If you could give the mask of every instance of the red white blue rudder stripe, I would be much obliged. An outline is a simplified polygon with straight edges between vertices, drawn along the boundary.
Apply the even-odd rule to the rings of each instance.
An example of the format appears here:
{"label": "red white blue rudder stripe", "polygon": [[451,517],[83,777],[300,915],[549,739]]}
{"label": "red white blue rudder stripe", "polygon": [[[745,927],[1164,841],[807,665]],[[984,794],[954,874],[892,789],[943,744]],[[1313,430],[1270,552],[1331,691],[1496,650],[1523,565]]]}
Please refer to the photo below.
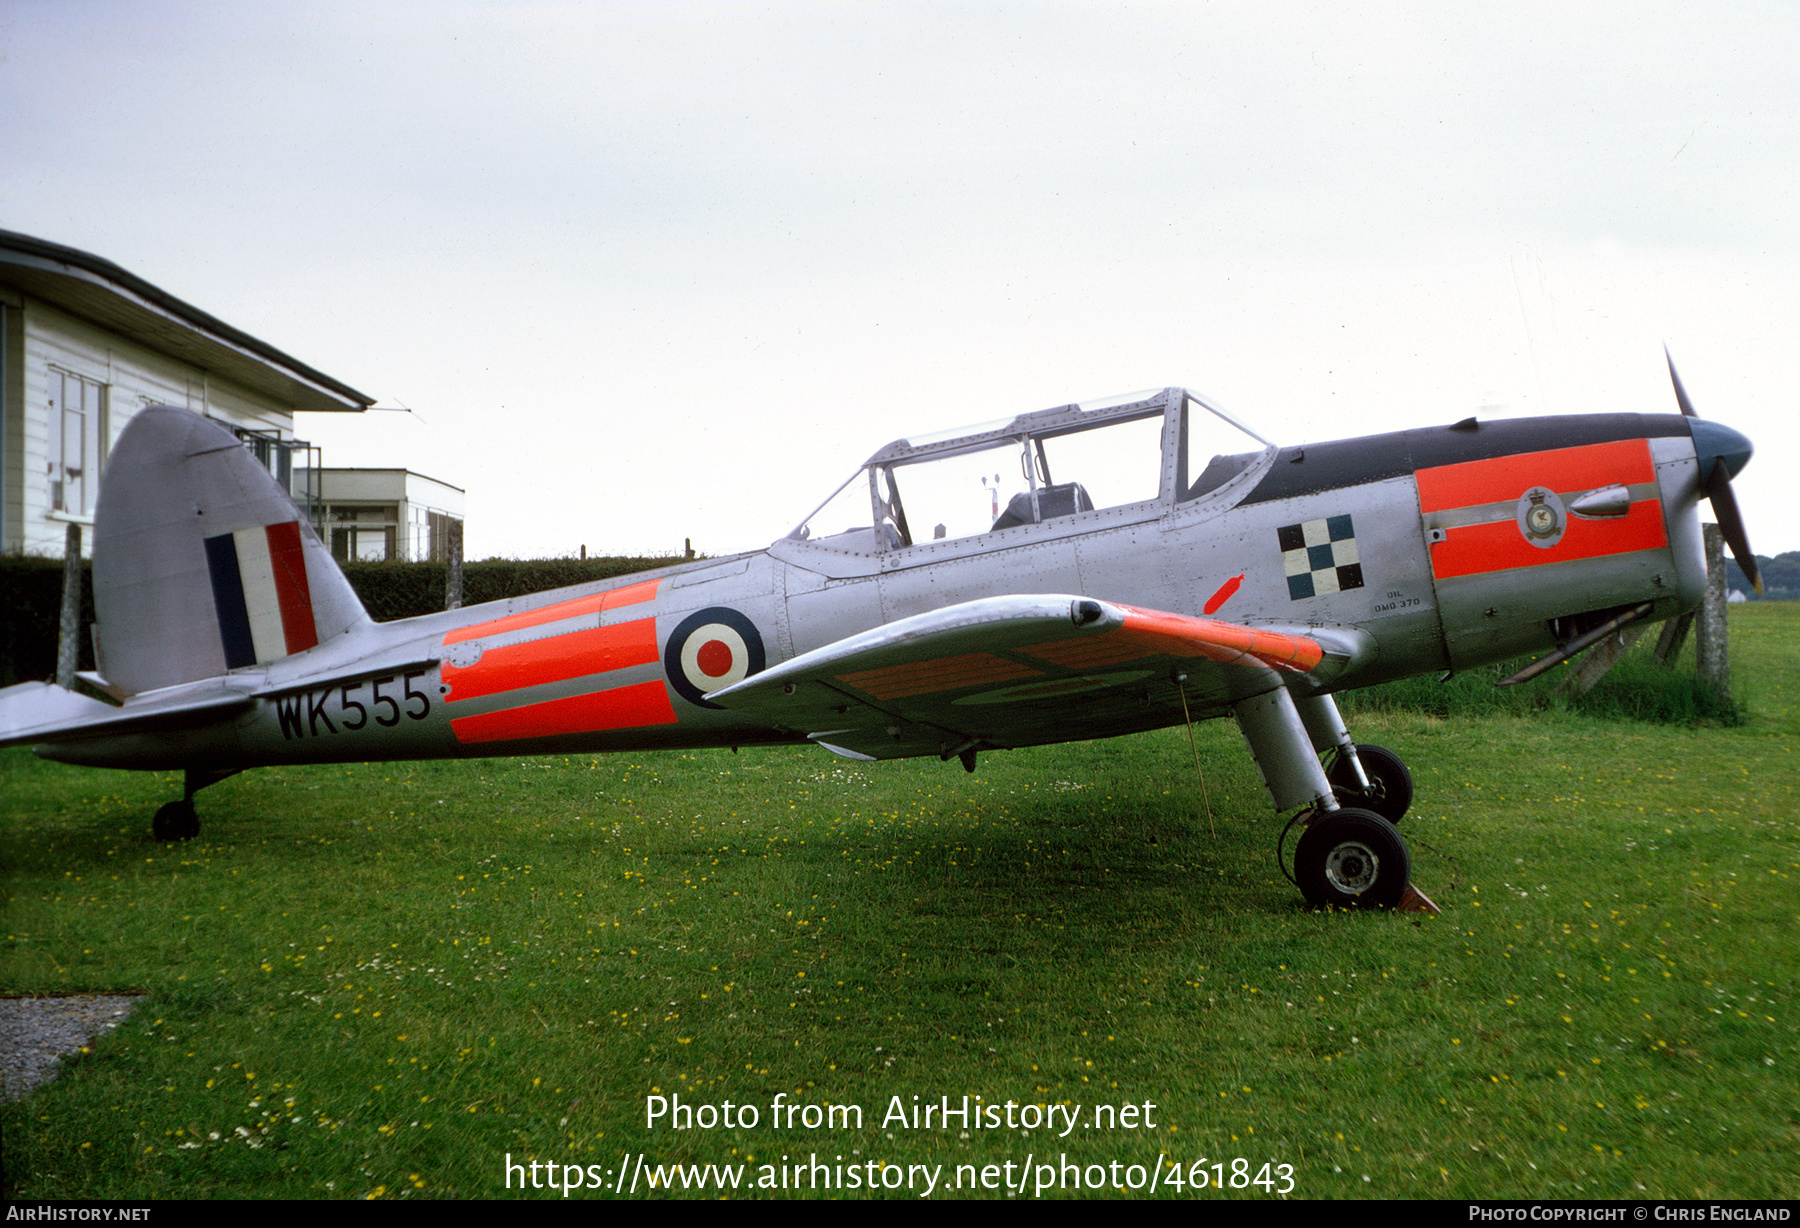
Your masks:
{"label": "red white blue rudder stripe", "polygon": [[206,538],[204,542],[220,634],[228,669],[269,662],[314,647],[319,642],[306,566],[304,545],[298,521],[288,521]]}

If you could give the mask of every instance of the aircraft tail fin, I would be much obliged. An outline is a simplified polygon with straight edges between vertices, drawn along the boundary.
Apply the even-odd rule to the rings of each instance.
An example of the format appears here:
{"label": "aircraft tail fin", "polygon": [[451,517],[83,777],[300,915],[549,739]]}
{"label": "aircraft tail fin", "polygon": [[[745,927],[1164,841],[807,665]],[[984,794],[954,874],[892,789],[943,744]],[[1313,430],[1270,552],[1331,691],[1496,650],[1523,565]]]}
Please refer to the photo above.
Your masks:
{"label": "aircraft tail fin", "polygon": [[359,599],[298,508],[271,475],[227,429],[187,410],[153,405],[133,416],[114,449],[101,488],[95,521],[93,576],[99,672],[125,696],[194,681],[303,652],[369,622]]}

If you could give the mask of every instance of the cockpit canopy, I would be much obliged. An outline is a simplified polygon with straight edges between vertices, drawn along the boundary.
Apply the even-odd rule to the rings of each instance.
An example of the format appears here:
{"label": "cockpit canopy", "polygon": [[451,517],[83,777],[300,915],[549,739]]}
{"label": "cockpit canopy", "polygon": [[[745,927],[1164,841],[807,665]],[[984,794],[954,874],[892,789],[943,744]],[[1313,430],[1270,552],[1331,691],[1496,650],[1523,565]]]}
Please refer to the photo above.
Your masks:
{"label": "cockpit canopy", "polygon": [[[890,551],[992,533],[1108,509],[1159,505],[1203,499],[1273,451],[1272,445],[1216,407],[1184,389],[1174,387],[1052,408],[949,432],[904,438],[889,443],[788,535],[788,539],[858,554]],[[1224,452],[1218,446],[1259,444],[1250,451]]]}

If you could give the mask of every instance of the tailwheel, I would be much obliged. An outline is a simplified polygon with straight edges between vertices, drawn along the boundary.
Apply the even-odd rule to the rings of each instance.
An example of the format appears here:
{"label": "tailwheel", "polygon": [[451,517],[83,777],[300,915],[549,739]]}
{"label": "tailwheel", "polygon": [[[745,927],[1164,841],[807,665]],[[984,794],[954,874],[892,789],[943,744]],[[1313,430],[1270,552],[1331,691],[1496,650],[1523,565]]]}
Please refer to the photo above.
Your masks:
{"label": "tailwheel", "polygon": [[1397,754],[1383,747],[1358,743],[1356,747],[1356,755],[1371,786],[1366,792],[1357,783],[1348,755],[1339,754],[1327,775],[1340,805],[1372,812],[1396,825],[1408,811],[1413,797],[1413,785],[1409,770]]}
{"label": "tailwheel", "polygon": [[1378,814],[1361,809],[1341,809],[1318,817],[1304,832],[1296,849],[1295,866],[1298,885],[1313,907],[1360,908],[1398,908],[1406,897],[1411,873],[1410,854],[1404,841],[1392,823]]}
{"label": "tailwheel", "polygon": [[191,839],[199,834],[199,821],[194,803],[190,797],[166,804],[158,809],[153,818],[153,835],[156,840],[165,842]]}

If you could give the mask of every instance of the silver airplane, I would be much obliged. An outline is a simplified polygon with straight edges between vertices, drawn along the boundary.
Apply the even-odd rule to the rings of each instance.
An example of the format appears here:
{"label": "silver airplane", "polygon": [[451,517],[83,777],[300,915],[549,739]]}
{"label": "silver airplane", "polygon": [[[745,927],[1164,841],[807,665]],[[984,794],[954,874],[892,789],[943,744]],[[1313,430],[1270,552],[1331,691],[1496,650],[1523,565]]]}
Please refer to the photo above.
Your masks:
{"label": "silver airplane", "polygon": [[180,408],[145,408],[123,431],[102,483],[92,556],[98,666],[81,693],[37,682],[0,690],[0,740],[70,764],[185,772],[184,797],[159,809],[152,830],[162,840],[196,835],[195,792],[242,769],[277,764],[813,743],[856,761],[934,755],[974,770],[979,752],[1118,735],[1234,715],[1278,812],[1301,811],[1294,878],[1314,906],[1424,907],[1397,824],[1412,801],[1410,773],[1392,752],[1352,741],[1332,696],[1334,692],[1550,651],[1540,665],[1564,659],[1630,621],[1681,615],[1701,602],[1706,575],[1696,504],[1709,497],[1744,570],[1756,574],[1729,483],[1752,453],[1742,434],[1696,417],[1676,376],[1680,415],[1601,414],[1479,421],[1286,448],[1269,443],[1205,399],[1177,387],[1055,408],[885,445],[803,522],[765,550],[377,625],[289,497],[226,429]]}

